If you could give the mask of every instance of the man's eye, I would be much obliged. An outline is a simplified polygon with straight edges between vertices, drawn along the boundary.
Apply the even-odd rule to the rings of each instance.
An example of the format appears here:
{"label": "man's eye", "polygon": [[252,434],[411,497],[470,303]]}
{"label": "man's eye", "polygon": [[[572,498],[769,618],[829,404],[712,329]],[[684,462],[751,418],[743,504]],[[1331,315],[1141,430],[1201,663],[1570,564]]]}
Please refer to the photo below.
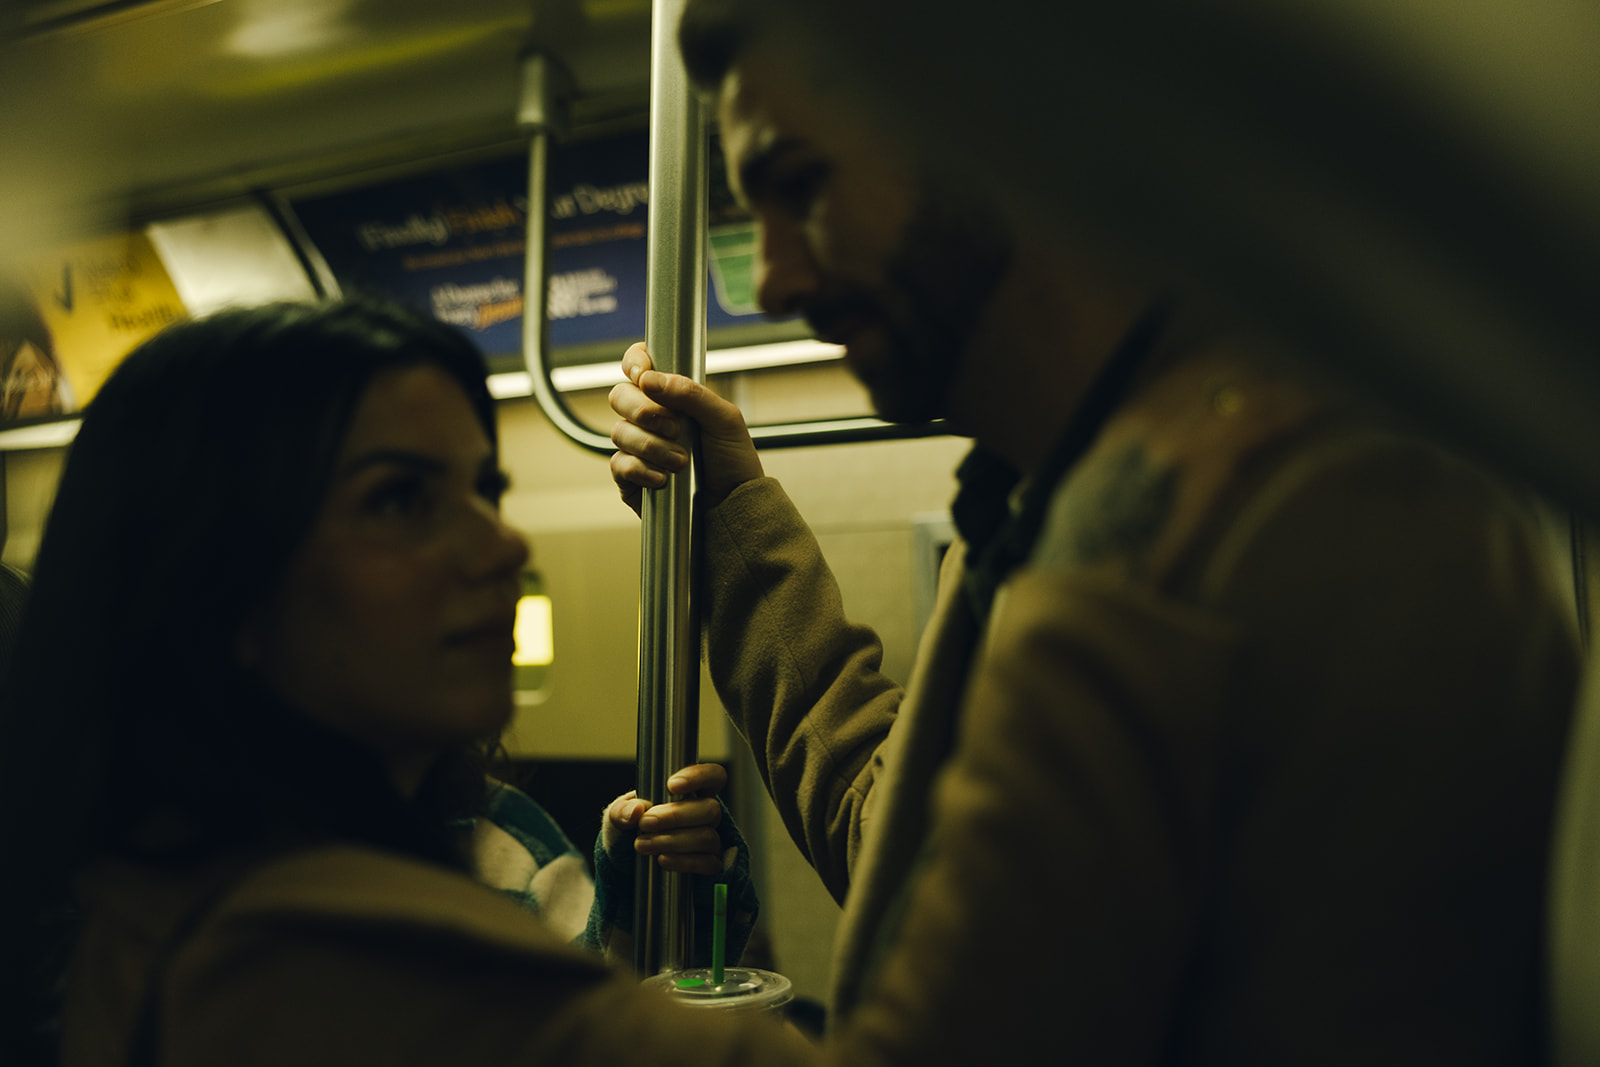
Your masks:
{"label": "man's eye", "polygon": [[804,218],[808,216],[825,183],[830,170],[825,164],[818,162],[795,167],[777,177],[771,186],[771,197],[785,212],[795,218]]}

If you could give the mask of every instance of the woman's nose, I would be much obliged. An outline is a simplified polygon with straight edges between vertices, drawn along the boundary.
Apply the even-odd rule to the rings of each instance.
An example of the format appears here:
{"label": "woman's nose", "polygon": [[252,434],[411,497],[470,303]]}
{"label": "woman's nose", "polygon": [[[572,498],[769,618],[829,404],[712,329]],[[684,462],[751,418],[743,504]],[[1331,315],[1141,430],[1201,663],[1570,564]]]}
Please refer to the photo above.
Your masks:
{"label": "woman's nose", "polygon": [[507,522],[499,510],[491,504],[485,502],[474,510],[474,531],[465,541],[464,559],[468,576],[475,579],[500,577],[508,573],[520,573],[530,559],[531,551],[526,537]]}

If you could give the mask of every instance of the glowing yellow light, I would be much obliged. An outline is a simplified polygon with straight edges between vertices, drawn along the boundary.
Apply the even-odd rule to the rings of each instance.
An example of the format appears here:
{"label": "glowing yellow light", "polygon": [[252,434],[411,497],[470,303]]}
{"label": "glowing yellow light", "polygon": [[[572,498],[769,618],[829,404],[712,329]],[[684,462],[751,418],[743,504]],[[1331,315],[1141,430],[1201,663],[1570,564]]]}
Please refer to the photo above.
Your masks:
{"label": "glowing yellow light", "polygon": [[553,662],[552,608],[550,598],[543,595],[529,595],[519,598],[514,629],[516,647],[512,663],[516,666],[547,666]]}
{"label": "glowing yellow light", "polygon": [[[440,32],[402,33],[377,38],[373,43],[316,49],[305,53],[271,54],[269,62],[250,64],[197,88],[209,95],[221,98],[257,97],[322,84],[342,78],[382,71],[404,70],[408,66],[459,54],[484,41],[494,41],[527,28],[527,15],[519,14]],[[323,32],[320,22],[303,25],[292,23],[279,27],[273,26],[264,44],[260,38],[243,40],[243,48],[253,49],[255,56],[277,49],[292,47],[298,39],[291,35]],[[330,23],[325,32],[338,33],[342,24]]]}

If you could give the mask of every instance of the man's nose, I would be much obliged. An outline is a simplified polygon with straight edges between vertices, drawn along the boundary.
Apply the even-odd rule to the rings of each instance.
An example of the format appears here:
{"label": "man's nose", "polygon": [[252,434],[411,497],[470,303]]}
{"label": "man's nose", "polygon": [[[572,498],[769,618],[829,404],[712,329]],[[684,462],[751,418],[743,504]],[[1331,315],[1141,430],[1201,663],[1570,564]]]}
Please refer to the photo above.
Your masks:
{"label": "man's nose", "polygon": [[762,311],[771,318],[786,318],[802,312],[811,298],[819,289],[822,278],[803,228],[788,221],[761,222],[758,227],[757,255],[754,274],[756,295]]}

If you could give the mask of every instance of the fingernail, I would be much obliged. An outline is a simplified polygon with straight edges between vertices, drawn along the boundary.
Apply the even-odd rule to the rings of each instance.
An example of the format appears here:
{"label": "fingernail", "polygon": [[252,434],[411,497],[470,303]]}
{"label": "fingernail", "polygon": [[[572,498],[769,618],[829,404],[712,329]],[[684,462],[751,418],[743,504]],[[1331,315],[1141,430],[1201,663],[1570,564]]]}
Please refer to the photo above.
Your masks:
{"label": "fingernail", "polygon": [[629,365],[624,368],[626,374],[631,382],[637,384],[642,370],[637,365]]}
{"label": "fingernail", "polygon": [[659,819],[652,815],[647,814],[641,820],[638,828],[640,832],[645,833],[653,831],[659,823]]}

